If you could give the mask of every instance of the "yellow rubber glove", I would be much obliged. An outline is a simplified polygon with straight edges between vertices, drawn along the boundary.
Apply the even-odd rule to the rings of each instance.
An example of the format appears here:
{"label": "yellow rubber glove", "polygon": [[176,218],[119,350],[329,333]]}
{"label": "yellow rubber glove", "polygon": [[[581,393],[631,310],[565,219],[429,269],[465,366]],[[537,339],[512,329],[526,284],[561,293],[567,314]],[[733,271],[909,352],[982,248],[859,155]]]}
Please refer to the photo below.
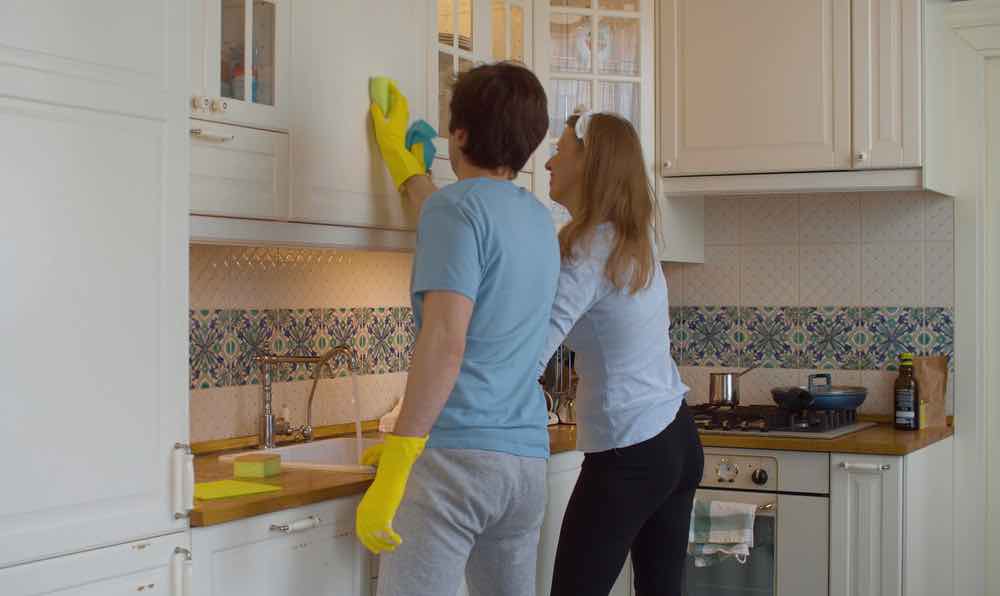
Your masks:
{"label": "yellow rubber glove", "polygon": [[411,177],[425,174],[422,144],[414,144],[412,153],[405,148],[405,138],[409,122],[408,103],[406,98],[391,81],[388,88],[389,94],[389,112],[385,115],[379,106],[373,102],[370,109],[376,138],[382,156],[398,190]]}
{"label": "yellow rubber glove", "polygon": [[[356,517],[356,532],[360,541],[374,554],[393,550],[402,543],[402,539],[392,528],[392,522],[405,493],[406,483],[412,467],[424,448],[427,441],[427,437],[407,437],[388,434],[381,450],[375,480],[366,492],[358,507]],[[363,456],[363,464],[371,451],[374,455],[374,450],[368,449]]]}
{"label": "yellow rubber glove", "polygon": [[364,450],[361,459],[361,465],[372,466],[378,466],[380,460],[384,449],[385,443],[378,443]]}

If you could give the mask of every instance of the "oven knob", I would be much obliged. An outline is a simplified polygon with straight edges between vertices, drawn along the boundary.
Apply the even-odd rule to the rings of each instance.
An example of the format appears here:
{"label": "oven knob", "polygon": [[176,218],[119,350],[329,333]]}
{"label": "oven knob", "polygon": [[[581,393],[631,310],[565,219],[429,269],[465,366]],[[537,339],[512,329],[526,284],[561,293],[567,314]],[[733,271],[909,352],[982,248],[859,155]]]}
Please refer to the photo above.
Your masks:
{"label": "oven knob", "polygon": [[751,477],[752,482],[757,485],[765,485],[768,480],[768,475],[765,469],[757,469],[752,472]]}
{"label": "oven knob", "polygon": [[717,478],[718,482],[726,482],[730,483],[734,482],[739,472],[737,465],[728,461],[727,459],[722,459],[716,469]]}

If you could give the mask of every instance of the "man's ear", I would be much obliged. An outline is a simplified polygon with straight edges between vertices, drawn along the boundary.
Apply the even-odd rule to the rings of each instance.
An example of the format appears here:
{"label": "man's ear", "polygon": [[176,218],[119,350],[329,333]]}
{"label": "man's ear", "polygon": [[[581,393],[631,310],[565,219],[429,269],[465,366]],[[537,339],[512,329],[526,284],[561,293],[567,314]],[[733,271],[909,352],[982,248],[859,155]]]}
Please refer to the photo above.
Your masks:
{"label": "man's ear", "polygon": [[468,138],[468,132],[464,129],[456,129],[451,132],[451,143],[455,143],[458,148],[464,149]]}

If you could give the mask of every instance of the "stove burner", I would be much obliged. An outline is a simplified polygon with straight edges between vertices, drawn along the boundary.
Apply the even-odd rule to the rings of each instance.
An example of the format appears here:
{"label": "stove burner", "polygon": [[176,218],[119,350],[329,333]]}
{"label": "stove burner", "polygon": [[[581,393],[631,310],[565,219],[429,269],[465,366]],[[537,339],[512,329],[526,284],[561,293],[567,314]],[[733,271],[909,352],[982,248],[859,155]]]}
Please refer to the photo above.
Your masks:
{"label": "stove burner", "polygon": [[698,427],[705,430],[746,431],[766,432],[771,431],[789,431],[800,432],[804,434],[825,432],[853,424],[857,421],[856,410],[809,410],[793,411],[775,406],[733,406],[710,404],[700,404],[691,407],[694,419]]}

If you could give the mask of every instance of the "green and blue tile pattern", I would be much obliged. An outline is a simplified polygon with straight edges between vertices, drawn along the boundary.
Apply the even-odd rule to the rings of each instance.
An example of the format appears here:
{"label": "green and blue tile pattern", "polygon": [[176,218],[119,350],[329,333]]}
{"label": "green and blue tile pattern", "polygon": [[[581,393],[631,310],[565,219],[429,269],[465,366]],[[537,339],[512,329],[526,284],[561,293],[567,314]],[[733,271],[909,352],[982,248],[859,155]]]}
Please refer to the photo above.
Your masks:
{"label": "green and blue tile pattern", "polygon": [[672,357],[680,366],[710,366],[842,370],[895,370],[898,353],[912,352],[918,355],[945,355],[954,358],[954,310],[950,308],[893,306],[889,307],[847,307],[841,306],[777,307],[698,306],[694,307],[671,307],[670,333]]}
{"label": "green and blue tile pattern", "polygon": [[[415,325],[410,307],[366,307],[354,308],[252,310],[193,310],[189,312],[190,370],[189,388],[196,389],[255,384],[259,383],[259,371],[254,358],[263,353],[302,355],[319,354],[337,345],[347,344],[356,349],[362,374],[383,374],[408,370],[415,337]],[[276,381],[307,380],[312,372],[308,366],[285,365],[276,372]]]}

